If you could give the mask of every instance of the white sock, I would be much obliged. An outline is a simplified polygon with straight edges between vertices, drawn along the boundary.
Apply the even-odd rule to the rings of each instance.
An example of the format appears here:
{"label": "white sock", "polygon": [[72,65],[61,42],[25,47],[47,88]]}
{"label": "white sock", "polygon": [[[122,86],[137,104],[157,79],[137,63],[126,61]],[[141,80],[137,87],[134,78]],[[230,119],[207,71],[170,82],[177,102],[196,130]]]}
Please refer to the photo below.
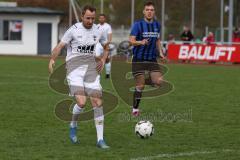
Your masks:
{"label": "white sock", "polygon": [[133,111],[134,112],[138,112],[140,110],[138,109],[133,108],[132,112]]}
{"label": "white sock", "polygon": [[111,71],[111,62],[107,63],[105,65],[105,70],[106,74],[108,74],[109,75]]}
{"label": "white sock", "polygon": [[70,123],[70,127],[73,128],[77,127],[77,122],[79,115],[83,110],[84,108],[81,107],[76,104],[75,105],[73,108],[72,114],[73,113],[72,117],[72,121]]}
{"label": "white sock", "polygon": [[95,123],[97,134],[97,141],[102,140],[103,140],[103,136],[104,124],[104,120],[103,107],[95,107],[93,108],[94,112],[94,115]]}

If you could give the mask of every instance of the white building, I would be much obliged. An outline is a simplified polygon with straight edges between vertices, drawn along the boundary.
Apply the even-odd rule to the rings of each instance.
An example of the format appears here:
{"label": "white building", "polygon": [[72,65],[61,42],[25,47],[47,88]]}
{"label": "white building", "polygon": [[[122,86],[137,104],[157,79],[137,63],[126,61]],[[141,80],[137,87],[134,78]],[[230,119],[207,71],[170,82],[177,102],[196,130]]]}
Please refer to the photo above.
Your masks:
{"label": "white building", "polygon": [[44,8],[20,7],[14,5],[6,6],[0,6],[0,54],[11,55],[32,55],[49,54],[58,41],[58,25],[60,21],[60,17],[63,13],[63,12],[51,10]]}

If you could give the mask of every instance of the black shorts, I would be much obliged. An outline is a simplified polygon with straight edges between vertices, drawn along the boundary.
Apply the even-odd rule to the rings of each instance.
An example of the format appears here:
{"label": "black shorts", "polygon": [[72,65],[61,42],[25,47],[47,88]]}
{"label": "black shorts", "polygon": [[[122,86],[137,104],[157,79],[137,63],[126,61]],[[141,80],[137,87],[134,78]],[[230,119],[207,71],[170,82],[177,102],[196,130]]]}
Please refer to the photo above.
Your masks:
{"label": "black shorts", "polygon": [[158,65],[157,61],[132,61],[132,73],[134,77],[138,75],[140,75],[151,72],[161,72],[161,68],[159,64]]}

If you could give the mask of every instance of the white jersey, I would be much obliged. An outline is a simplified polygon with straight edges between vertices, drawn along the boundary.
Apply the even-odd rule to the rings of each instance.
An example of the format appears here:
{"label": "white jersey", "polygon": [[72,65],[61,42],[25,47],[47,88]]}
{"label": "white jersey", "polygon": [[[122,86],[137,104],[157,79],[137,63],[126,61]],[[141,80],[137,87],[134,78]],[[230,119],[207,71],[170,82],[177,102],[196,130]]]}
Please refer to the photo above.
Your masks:
{"label": "white jersey", "polygon": [[107,42],[107,40],[102,29],[99,29],[96,24],[93,25],[91,29],[86,29],[83,25],[82,23],[76,23],[67,30],[61,40],[61,42],[66,43],[67,45],[67,52],[66,61],[68,61],[73,58],[79,56],[83,56],[87,57],[91,56],[95,56],[95,51],[96,45],[99,41],[102,45],[103,44]]}
{"label": "white jersey", "polygon": [[112,34],[112,30],[111,26],[107,23],[102,24],[104,25],[98,24],[97,27],[102,30],[103,30],[104,34],[104,36],[107,40],[108,38],[108,34]]}

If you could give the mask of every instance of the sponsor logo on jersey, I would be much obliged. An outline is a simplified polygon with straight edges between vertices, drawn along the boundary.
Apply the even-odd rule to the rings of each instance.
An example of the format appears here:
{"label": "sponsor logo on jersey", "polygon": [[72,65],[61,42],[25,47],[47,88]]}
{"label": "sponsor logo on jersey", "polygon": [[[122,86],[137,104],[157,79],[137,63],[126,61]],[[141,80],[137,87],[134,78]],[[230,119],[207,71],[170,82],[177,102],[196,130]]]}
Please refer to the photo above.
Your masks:
{"label": "sponsor logo on jersey", "polygon": [[95,45],[82,45],[78,46],[77,52],[78,51],[80,53],[86,53],[93,54],[94,53],[94,49]]}
{"label": "sponsor logo on jersey", "polygon": [[142,34],[143,38],[152,38],[156,37],[157,38],[159,34],[158,32],[143,32]]}

